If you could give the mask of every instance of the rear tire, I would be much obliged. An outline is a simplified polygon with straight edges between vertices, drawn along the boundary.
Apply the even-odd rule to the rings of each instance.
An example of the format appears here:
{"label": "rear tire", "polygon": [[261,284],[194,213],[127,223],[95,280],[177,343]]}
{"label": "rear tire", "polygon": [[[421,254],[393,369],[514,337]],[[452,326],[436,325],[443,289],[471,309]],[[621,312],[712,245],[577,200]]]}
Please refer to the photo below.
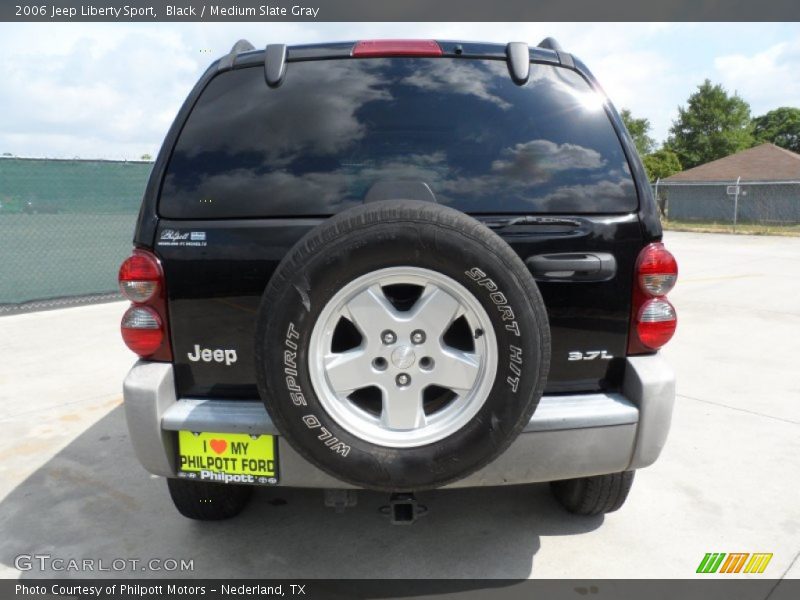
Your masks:
{"label": "rear tire", "polygon": [[167,482],[169,492],[173,502],[178,511],[184,516],[191,519],[206,521],[224,520],[238,515],[248,503],[252,495],[253,490],[252,486],[212,483],[169,478]]}
{"label": "rear tire", "polygon": [[551,489],[558,502],[571,513],[586,516],[591,516],[613,512],[619,509],[626,500],[634,478],[634,471],[617,473],[551,482]]}

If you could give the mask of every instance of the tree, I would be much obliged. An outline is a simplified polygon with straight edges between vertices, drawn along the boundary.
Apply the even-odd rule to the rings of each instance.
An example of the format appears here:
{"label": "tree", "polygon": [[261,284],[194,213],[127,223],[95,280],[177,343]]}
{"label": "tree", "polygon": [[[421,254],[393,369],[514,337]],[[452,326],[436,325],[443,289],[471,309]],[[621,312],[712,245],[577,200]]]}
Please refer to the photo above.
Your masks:
{"label": "tree", "polygon": [[632,138],[639,154],[643,156],[652,152],[655,147],[655,140],[649,134],[651,127],[649,120],[645,118],[637,119],[633,117],[631,111],[627,108],[621,110],[620,114],[621,118]]}
{"label": "tree", "polygon": [[140,160],[143,161],[152,161],[152,157],[150,154],[144,153],[146,154],[141,155]]}
{"label": "tree", "polygon": [[758,142],[770,142],[789,150],[800,153],[800,108],[786,107],[781,107],[753,119],[754,128],[753,133]]}
{"label": "tree", "polygon": [[667,148],[663,148],[659,150],[643,157],[643,163],[648,175],[649,180],[653,182],[659,179],[663,179],[682,170],[681,164],[676,154]]}
{"label": "tree", "polygon": [[707,78],[688,99],[687,106],[678,108],[678,118],[671,127],[667,147],[675,153],[684,168],[689,168],[724,157],[752,146],[753,142],[752,127],[749,104],[735,93],[731,95],[719,84],[713,85]]}

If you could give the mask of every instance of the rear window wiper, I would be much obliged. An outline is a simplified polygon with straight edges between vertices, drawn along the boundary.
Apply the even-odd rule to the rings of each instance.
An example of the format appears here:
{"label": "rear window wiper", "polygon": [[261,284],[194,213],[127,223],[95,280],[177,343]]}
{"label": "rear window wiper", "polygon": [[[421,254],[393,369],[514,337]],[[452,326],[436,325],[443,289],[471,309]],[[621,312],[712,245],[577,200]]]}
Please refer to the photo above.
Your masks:
{"label": "rear window wiper", "polygon": [[486,226],[493,230],[504,229],[511,226],[528,225],[563,226],[576,227],[580,227],[581,224],[579,220],[560,217],[552,217],[524,215],[526,216],[508,217],[494,217],[487,219],[481,219]]}

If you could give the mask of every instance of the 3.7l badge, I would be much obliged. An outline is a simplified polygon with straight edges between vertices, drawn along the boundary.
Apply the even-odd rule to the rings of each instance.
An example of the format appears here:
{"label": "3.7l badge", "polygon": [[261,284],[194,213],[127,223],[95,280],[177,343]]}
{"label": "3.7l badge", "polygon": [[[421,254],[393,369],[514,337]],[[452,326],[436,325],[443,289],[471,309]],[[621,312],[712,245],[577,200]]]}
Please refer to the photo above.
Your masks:
{"label": "3.7l badge", "polygon": [[596,351],[588,351],[584,352],[578,351],[572,351],[568,353],[568,361],[576,361],[605,360],[609,360],[613,358],[613,355],[608,354],[607,350],[598,350]]}

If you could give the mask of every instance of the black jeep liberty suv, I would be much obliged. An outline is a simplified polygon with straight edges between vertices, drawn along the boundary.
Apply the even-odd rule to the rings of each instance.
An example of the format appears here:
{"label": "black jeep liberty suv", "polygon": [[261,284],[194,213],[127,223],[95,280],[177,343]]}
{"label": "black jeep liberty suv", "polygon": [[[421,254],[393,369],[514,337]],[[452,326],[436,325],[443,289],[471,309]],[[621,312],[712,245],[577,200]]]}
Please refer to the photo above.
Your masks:
{"label": "black jeep liberty suv", "polygon": [[412,522],[420,510],[413,493],[443,486],[489,486],[550,481],[557,500],[573,513],[588,515],[618,510],[628,494],[635,470],[653,464],[666,441],[674,399],[674,374],[658,353],[677,327],[675,310],[665,297],[677,279],[677,263],[664,246],[656,206],[639,158],[619,116],[585,66],[548,37],[540,45],[384,40],[255,49],[243,40],[208,69],[187,98],[165,140],[146,189],[134,237],[134,251],[120,268],[120,288],[131,303],[120,324],[125,342],[140,358],[124,381],[125,413],[135,454],[148,472],[165,477],[177,510],[193,519],[222,519],[239,513],[257,484],[321,488],[331,506],[351,505],[358,488],[389,492],[389,512],[395,522]]}

